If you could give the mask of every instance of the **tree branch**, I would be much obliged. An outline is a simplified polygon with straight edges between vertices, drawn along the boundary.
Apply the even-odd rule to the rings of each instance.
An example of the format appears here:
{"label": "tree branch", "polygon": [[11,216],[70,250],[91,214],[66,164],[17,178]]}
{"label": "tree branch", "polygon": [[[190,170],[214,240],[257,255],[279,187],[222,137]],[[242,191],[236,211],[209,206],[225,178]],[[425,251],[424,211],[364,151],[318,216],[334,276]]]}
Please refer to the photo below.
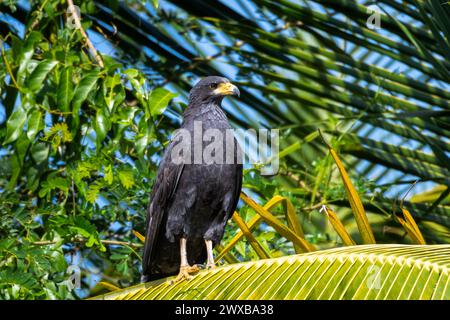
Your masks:
{"label": "tree branch", "polygon": [[102,59],[100,55],[93,45],[85,31],[82,26],[80,20],[80,16],[79,18],[78,13],[75,6],[74,5],[72,0],[67,0],[68,4],[68,9],[72,16],[74,20],[76,28],[79,30],[85,40],[87,45],[88,45],[90,51],[97,63],[101,68],[104,68],[104,64]]}

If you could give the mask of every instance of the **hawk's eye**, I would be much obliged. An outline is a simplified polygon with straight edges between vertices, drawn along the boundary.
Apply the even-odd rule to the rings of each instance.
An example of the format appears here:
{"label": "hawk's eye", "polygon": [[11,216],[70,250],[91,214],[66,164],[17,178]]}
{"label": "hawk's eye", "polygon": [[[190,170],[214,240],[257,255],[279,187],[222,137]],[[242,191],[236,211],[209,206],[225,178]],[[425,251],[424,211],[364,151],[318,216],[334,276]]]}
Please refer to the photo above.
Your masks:
{"label": "hawk's eye", "polygon": [[213,83],[208,86],[212,89],[216,89],[217,87],[217,83]]}

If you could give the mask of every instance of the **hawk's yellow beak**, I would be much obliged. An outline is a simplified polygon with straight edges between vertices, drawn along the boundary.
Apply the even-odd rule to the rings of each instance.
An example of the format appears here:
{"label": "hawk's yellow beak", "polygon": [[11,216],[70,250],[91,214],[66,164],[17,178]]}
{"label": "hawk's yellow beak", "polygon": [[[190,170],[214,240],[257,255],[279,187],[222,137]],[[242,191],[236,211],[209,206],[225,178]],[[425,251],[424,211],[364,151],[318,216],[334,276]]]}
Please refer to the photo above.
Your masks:
{"label": "hawk's yellow beak", "polygon": [[217,88],[212,92],[217,95],[235,95],[240,96],[240,92],[238,88],[234,85],[232,83],[226,82],[228,83],[220,83]]}

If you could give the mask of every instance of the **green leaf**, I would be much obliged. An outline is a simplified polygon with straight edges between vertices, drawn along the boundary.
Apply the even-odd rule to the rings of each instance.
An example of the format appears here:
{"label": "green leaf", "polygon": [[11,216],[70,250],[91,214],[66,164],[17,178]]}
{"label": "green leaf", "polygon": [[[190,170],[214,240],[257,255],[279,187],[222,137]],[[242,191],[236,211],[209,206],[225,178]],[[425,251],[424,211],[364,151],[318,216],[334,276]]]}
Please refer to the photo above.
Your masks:
{"label": "green leaf", "polygon": [[67,195],[69,189],[70,183],[68,179],[60,177],[49,177],[48,179],[41,184],[41,188],[39,192],[39,197],[43,198],[48,195],[51,191],[56,189],[60,190],[65,194]]}
{"label": "green leaf", "polygon": [[47,60],[45,60],[41,61],[36,68],[35,68],[30,76],[27,80],[26,85],[28,89],[34,92],[40,90],[43,85],[45,79],[49,73],[58,63],[58,61],[45,59]]}
{"label": "green leaf", "polygon": [[177,96],[177,94],[169,91],[163,88],[158,88],[154,90],[153,90],[149,98],[148,102],[147,102],[151,117],[155,117],[163,113],[167,107],[168,104],[170,100]]}
{"label": "green leaf", "polygon": [[109,165],[105,167],[104,179],[109,185],[112,184],[114,176],[113,175],[112,165]]}
{"label": "green leaf", "polygon": [[43,124],[42,118],[42,114],[39,110],[34,110],[29,117],[28,121],[27,136],[30,141],[33,141],[36,135],[39,131],[41,126],[41,124]]}
{"label": "green leaf", "polygon": [[136,138],[135,147],[136,145],[136,151],[138,155],[142,155],[153,139],[155,139],[154,128],[154,126],[146,121],[144,117],[142,117],[139,123],[139,132]]}
{"label": "green leaf", "polygon": [[34,53],[36,43],[41,40],[42,34],[36,31],[32,31],[27,37],[24,44],[19,46],[19,41],[14,41],[14,45],[13,47],[14,51],[14,55],[18,57],[17,61],[21,62],[20,63],[17,73],[19,84],[21,84],[25,76],[27,69],[29,63]]}
{"label": "green leaf", "polygon": [[124,70],[124,74],[128,76],[131,80],[132,79],[138,76],[139,75],[139,71],[137,69],[132,68]]}
{"label": "green leaf", "polygon": [[70,229],[70,230],[78,235],[80,235],[87,238],[90,238],[90,232],[84,229],[85,228],[71,226]]}
{"label": "green leaf", "polygon": [[120,170],[118,173],[118,177],[122,185],[127,189],[131,188],[134,184],[135,182],[133,173],[131,170],[125,169],[127,170]]}
{"label": "green leaf", "polygon": [[72,71],[72,67],[68,67],[61,70],[60,74],[59,83],[57,91],[57,102],[59,110],[63,112],[68,112],[71,100],[72,100],[73,94]]}
{"label": "green leaf", "polygon": [[62,143],[68,142],[72,141],[73,138],[71,133],[69,132],[68,127],[66,123],[57,123],[51,127],[45,134],[42,140],[47,141],[51,141],[54,150],[56,150],[58,146]]}
{"label": "green leaf", "polygon": [[74,92],[72,103],[72,112],[73,122],[71,125],[71,132],[74,136],[78,129],[80,120],[79,121],[80,113],[80,109],[84,101],[87,99],[90,92],[94,91],[97,81],[99,78],[99,70],[94,70],[94,71],[87,73],[83,78],[78,84]]}
{"label": "green leaf", "polygon": [[110,257],[111,260],[121,260],[128,259],[129,257],[129,255],[119,254],[112,254]]}
{"label": "green leaf", "polygon": [[35,286],[39,285],[37,280],[33,278],[33,274],[21,272],[22,271],[2,270],[0,273],[0,287],[3,287],[5,285],[16,285],[20,287],[22,287],[28,290],[32,290]]}
{"label": "green leaf", "polygon": [[107,108],[103,108],[98,110],[97,111],[96,117],[94,125],[94,129],[96,133],[97,148],[101,148],[101,143],[105,138],[107,134],[111,127],[111,122],[110,118],[109,113],[106,109]]}
{"label": "green leaf", "polygon": [[103,83],[103,87],[104,101],[109,112],[113,112],[114,107],[118,105],[122,102],[125,97],[125,93],[123,91],[123,87],[121,84],[121,77],[119,73],[115,73],[113,77],[107,77]]}
{"label": "green leaf", "polygon": [[19,106],[12,114],[9,118],[7,122],[7,126],[6,137],[4,143],[5,144],[10,143],[16,140],[19,136],[27,119],[26,111],[24,110],[22,106]]}
{"label": "green leaf", "polygon": [[10,189],[14,188],[17,181],[24,167],[24,159],[30,144],[29,139],[18,139],[15,145],[14,152],[10,159],[11,175],[8,186]]}
{"label": "green leaf", "polygon": [[88,95],[94,88],[96,83],[99,78],[99,71],[95,70],[86,74],[81,81],[80,81],[75,90],[72,102],[74,115],[75,114],[76,114],[81,106],[81,104],[85,101],[88,96]]}
{"label": "green leaf", "polygon": [[85,245],[87,246],[85,247],[89,247],[88,248],[93,246],[95,244],[99,244],[98,240],[95,238],[97,237],[95,237],[91,235],[92,236],[89,236],[88,240]]}
{"label": "green leaf", "polygon": [[90,185],[88,190],[86,194],[86,199],[89,203],[93,204],[97,201],[100,191],[101,187],[99,184],[95,183]]}
{"label": "green leaf", "polygon": [[47,160],[49,153],[49,145],[45,143],[39,142],[32,145],[31,150],[31,155],[36,164],[40,164],[45,161]]}
{"label": "green leaf", "polygon": [[78,233],[84,237],[88,238],[92,235],[95,235],[97,232],[95,227],[90,221],[85,218],[81,216],[77,216],[74,218],[74,222],[75,226],[73,227]]}

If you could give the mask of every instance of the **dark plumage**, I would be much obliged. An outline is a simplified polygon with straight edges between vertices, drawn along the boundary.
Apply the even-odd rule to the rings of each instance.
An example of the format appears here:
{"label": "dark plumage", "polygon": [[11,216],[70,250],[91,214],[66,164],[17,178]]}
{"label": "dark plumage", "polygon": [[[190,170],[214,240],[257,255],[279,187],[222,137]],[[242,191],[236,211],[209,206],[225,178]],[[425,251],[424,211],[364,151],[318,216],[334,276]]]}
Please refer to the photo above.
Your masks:
{"label": "dark plumage", "polygon": [[[190,265],[202,264],[207,260],[209,266],[213,267],[212,254],[212,247],[221,241],[226,224],[237,206],[242,184],[242,167],[241,160],[237,161],[240,150],[238,143],[234,138],[234,163],[228,164],[207,164],[203,162],[199,164],[194,164],[194,151],[191,156],[192,164],[180,163],[174,163],[172,153],[177,146],[177,132],[165,152],[158,171],[151,195],[147,216],[147,227],[143,258],[143,282],[176,274],[180,269],[180,275],[185,277],[189,272]],[[183,115],[183,122],[180,129],[186,129],[193,137],[194,121],[201,121],[203,132],[210,128],[217,129],[226,137],[225,131],[231,127],[225,114],[221,107],[222,98],[227,95],[239,95],[239,90],[225,78],[213,76],[205,78],[196,84],[190,93],[189,104]],[[187,263],[183,261],[183,238],[186,244]],[[212,141],[207,141],[202,143],[204,148]],[[193,151],[194,139],[190,143]],[[223,155],[224,162],[227,157]]]}

